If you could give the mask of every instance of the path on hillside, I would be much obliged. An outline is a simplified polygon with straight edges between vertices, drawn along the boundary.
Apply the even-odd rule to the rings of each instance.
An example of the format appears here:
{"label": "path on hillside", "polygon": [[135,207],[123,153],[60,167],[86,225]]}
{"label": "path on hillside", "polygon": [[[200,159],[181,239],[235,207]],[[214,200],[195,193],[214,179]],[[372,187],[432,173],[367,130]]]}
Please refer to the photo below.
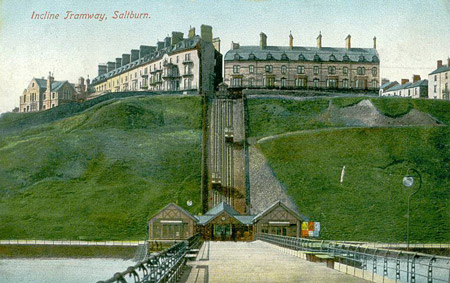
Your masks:
{"label": "path on hillside", "polygon": [[[205,242],[200,250],[199,255],[196,261],[189,263],[190,267],[190,273],[185,275],[180,282],[198,283],[209,282],[322,282],[367,282],[367,281],[348,275],[326,267],[325,264],[313,263],[294,256],[284,253],[271,244],[260,241],[252,242]],[[206,248],[208,252],[204,252]]]}
{"label": "path on hillside", "polygon": [[337,98],[342,97],[347,98],[352,97],[357,98],[355,97],[368,98],[377,98],[380,96],[376,95],[366,95],[358,94],[360,95],[352,94],[341,94],[331,95],[309,96],[300,96],[278,95],[266,95],[262,94],[260,95],[256,94],[252,94],[245,97],[248,99],[271,99],[290,100],[303,101],[312,100],[316,100],[330,98]]}

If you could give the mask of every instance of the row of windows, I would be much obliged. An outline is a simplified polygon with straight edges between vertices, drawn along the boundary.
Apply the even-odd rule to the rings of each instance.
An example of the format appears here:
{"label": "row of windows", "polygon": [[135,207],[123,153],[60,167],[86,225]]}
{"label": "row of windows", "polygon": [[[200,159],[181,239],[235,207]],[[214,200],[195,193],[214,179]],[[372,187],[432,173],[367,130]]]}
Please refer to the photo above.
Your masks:
{"label": "row of windows", "polygon": [[[445,79],[448,79],[448,73],[449,72],[445,73]],[[434,76],[434,81],[437,81],[437,75]]]}
{"label": "row of windows", "polygon": [[[360,75],[365,75],[366,71],[365,67],[358,67],[357,70],[357,74]],[[300,74],[305,74],[305,66],[299,65],[301,66],[297,66],[297,73]],[[273,66],[271,65],[265,65],[265,72],[268,73],[272,73],[273,71]],[[336,67],[334,66],[329,66],[328,69],[328,73],[331,74],[336,74]],[[233,73],[240,73],[241,66],[239,65],[233,65]],[[249,65],[248,68],[250,74],[253,74],[255,71],[255,66],[253,65]],[[287,71],[287,66],[282,64],[281,69],[281,73],[286,75]],[[313,69],[313,73],[316,75],[320,74],[319,73],[319,66],[314,66]],[[378,71],[376,67],[372,67],[372,75],[375,76],[377,75]],[[348,67],[343,67],[342,72],[343,70],[343,74],[348,74]]]}
{"label": "row of windows", "polygon": [[[275,87],[275,77],[264,77],[263,80],[263,87]],[[243,87],[243,81],[242,77],[234,77],[231,82],[231,86],[236,87]],[[296,78],[295,81],[295,87],[306,87],[308,82],[306,78]],[[338,88],[338,79],[327,79],[326,82],[326,88]],[[366,88],[366,80],[355,80],[355,88]],[[350,83],[348,79],[343,79],[341,87],[344,88],[350,88]],[[254,78],[249,78],[247,82],[248,82],[248,87],[254,87],[256,86]],[[280,78],[280,87],[287,87],[287,78]],[[316,78],[311,82],[314,82],[312,86],[317,88],[320,84],[320,79]],[[375,79],[371,83],[371,88],[377,88],[378,83]]]}

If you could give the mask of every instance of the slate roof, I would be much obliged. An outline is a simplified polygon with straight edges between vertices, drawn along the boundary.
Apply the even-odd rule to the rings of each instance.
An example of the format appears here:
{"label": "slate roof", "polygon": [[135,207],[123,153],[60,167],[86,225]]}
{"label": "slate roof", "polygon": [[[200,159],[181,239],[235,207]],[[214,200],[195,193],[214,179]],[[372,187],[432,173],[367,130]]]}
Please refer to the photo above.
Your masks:
{"label": "slate roof", "polygon": [[115,69],[105,74],[98,76],[92,80],[91,84],[95,84],[107,79],[115,76],[129,70],[142,65],[146,63],[158,60],[162,58],[166,54],[170,54],[184,50],[191,49],[193,48],[200,42],[201,38],[199,35],[193,36],[195,37],[184,39],[177,44],[173,44],[167,47],[157,51],[155,51],[139,59],[129,63],[125,65]]}
{"label": "slate roof", "polygon": [[40,88],[42,88],[46,89],[46,84],[47,80],[43,79],[36,79],[35,77],[35,80],[38,84]]}
{"label": "slate roof", "polygon": [[388,90],[389,92],[391,91],[395,91],[405,89],[409,87],[409,86],[413,83],[409,82],[407,83],[406,83],[402,85],[400,84],[396,85]]}
{"label": "slate roof", "polygon": [[414,83],[413,83],[409,86],[406,88],[412,88],[422,86],[427,87],[428,85],[428,80],[424,79],[425,80],[420,80]]}
{"label": "slate roof", "polygon": [[448,71],[450,71],[450,66],[446,66],[444,65],[440,67],[435,70],[428,75],[431,75],[436,74]]}
{"label": "slate roof", "polygon": [[240,215],[240,213],[238,212],[232,207],[226,203],[225,202],[221,202],[216,206],[210,209],[210,210],[205,213],[205,215],[216,215],[223,211],[225,211],[229,214],[234,216],[235,215]]}
{"label": "slate roof", "polygon": [[381,88],[379,89],[387,91],[388,90],[394,86],[400,84],[396,81],[392,81],[394,82],[387,82],[379,87]]}
{"label": "slate roof", "polygon": [[197,216],[192,215],[192,214],[183,208],[174,203],[170,203],[153,215],[150,219],[151,219],[157,215],[161,212],[168,208],[168,207],[173,206],[189,217],[195,221],[197,220]]}
{"label": "slate roof", "polygon": [[275,208],[275,207],[280,206],[282,207],[293,214],[295,216],[302,221],[308,221],[309,219],[305,216],[300,214],[292,209],[288,207],[282,202],[279,200],[278,200],[266,209],[260,213],[258,215],[254,216],[253,220],[254,222]]}
{"label": "slate roof", "polygon": [[[52,91],[57,91],[67,82],[69,82],[66,80],[64,81],[53,81],[52,86]],[[35,82],[36,81],[40,88],[44,90],[44,92],[47,88],[47,80],[45,79],[38,79],[34,78]]]}
{"label": "slate roof", "polygon": [[302,61],[347,62],[368,62],[379,63],[379,56],[377,50],[373,48],[346,48],[324,47],[320,48],[316,47],[309,47],[295,46],[292,48],[285,46],[268,46],[263,49],[258,46],[240,46],[239,48],[230,50],[225,54],[224,59],[226,61],[247,60],[276,60],[281,61],[285,60]]}

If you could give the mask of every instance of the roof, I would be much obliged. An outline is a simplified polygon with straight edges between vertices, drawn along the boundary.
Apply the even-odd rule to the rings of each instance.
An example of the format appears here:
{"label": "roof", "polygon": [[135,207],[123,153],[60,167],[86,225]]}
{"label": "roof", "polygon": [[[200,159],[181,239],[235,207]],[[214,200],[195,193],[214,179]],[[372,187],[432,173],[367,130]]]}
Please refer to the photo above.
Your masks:
{"label": "roof", "polygon": [[53,91],[57,91],[67,82],[69,81],[54,81],[51,86],[51,90]]}
{"label": "roof", "polygon": [[288,207],[283,203],[279,200],[278,200],[270,206],[265,210],[260,213],[253,218],[253,222],[255,222],[262,217],[267,214],[275,208],[280,206],[292,214],[299,220],[304,221],[308,221],[308,218],[302,215],[301,215],[292,209]]}
{"label": "roof", "polygon": [[225,61],[248,60],[274,60],[315,61],[320,61],[355,62],[368,62],[379,63],[379,56],[377,50],[373,48],[346,48],[324,47],[320,48],[316,47],[309,47],[295,46],[292,48],[285,46],[268,46],[263,49],[258,46],[242,46],[228,51],[225,55],[224,59]]}
{"label": "roof", "polygon": [[400,84],[396,85],[388,90],[389,91],[396,91],[400,90],[405,89],[411,85],[413,83],[409,82],[407,83],[406,83],[402,85]]}
{"label": "roof", "polygon": [[385,91],[393,87],[394,86],[400,84],[396,81],[392,81],[394,82],[387,82],[384,84],[380,86],[381,91],[382,90],[386,90]]}
{"label": "roof", "polygon": [[173,206],[177,209],[179,210],[186,215],[195,221],[197,221],[197,218],[190,213],[188,211],[174,203],[170,203],[165,206],[165,207],[161,209],[151,217],[149,221],[152,219],[161,212],[167,209],[168,207]]}
{"label": "roof", "polygon": [[245,225],[251,225],[253,221],[254,215],[250,215],[248,216],[244,215],[240,215],[235,209],[226,203],[222,202],[217,205],[205,213],[205,215],[199,216],[195,216],[198,220],[198,224],[203,225],[207,224],[208,223],[219,215],[223,212],[227,212],[226,213],[240,222]]}
{"label": "roof", "polygon": [[34,79],[37,83],[40,88],[42,88],[46,89],[46,86],[47,80],[43,79],[39,79],[35,78]]}
{"label": "roof", "polygon": [[191,49],[197,46],[197,44],[201,41],[201,37],[197,34],[195,37],[189,38],[184,39],[176,44],[171,45],[160,50],[156,50],[140,59],[136,60],[125,65],[115,69],[105,74],[98,76],[92,80],[91,84],[95,84],[107,79],[113,77],[131,69],[135,68],[144,64],[158,60],[162,58],[166,54],[170,54],[185,50]]}
{"label": "roof", "polygon": [[[68,81],[66,80],[62,81],[53,81],[51,87],[52,91],[57,91],[66,83],[68,83]],[[35,78],[33,79],[37,82],[38,86],[44,90],[48,89],[47,88],[47,80],[45,79],[39,79]]]}
{"label": "roof", "polygon": [[409,86],[406,88],[411,88],[423,86],[423,87],[427,87],[428,85],[428,80],[424,79],[425,80],[420,80],[414,83],[413,83]]}
{"label": "roof", "polygon": [[431,75],[436,74],[448,71],[450,71],[450,66],[446,66],[444,65],[440,67],[435,70],[428,75]]}
{"label": "roof", "polygon": [[216,206],[211,209],[204,214],[207,215],[216,215],[223,211],[225,211],[229,214],[234,216],[236,215],[240,215],[240,213],[238,212],[232,207],[226,203],[225,202],[221,202]]}

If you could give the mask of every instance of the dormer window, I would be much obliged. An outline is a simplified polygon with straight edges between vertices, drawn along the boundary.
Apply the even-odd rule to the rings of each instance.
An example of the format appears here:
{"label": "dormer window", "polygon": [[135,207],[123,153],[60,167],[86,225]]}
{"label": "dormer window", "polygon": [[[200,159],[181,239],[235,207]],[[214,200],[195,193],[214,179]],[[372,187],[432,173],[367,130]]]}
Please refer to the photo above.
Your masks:
{"label": "dormer window", "polygon": [[254,54],[252,52],[251,54],[250,52],[249,57],[248,59],[251,60],[255,60],[256,58]]}
{"label": "dormer window", "polygon": [[317,54],[315,54],[314,57],[314,61],[317,61],[315,62],[320,61],[321,61],[321,59],[319,55]]}
{"label": "dormer window", "polygon": [[234,60],[240,60],[240,56],[237,52],[234,56]]}
{"label": "dormer window", "polygon": [[379,62],[379,60],[378,56],[374,55],[372,58],[372,62],[376,62],[374,63]]}
{"label": "dormer window", "polygon": [[271,53],[268,53],[266,59],[269,60],[273,60],[273,57]]}
{"label": "dormer window", "polygon": [[359,62],[365,62],[366,61],[364,55],[360,55],[359,58]]}
{"label": "dormer window", "polygon": [[350,60],[349,56],[346,54],[343,56],[343,61],[345,62],[349,62]]}
{"label": "dormer window", "polygon": [[299,54],[298,59],[300,61],[306,61],[306,59],[304,55],[303,54]]}
{"label": "dormer window", "polygon": [[329,58],[329,61],[337,61],[336,58],[332,53]]}
{"label": "dormer window", "polygon": [[288,56],[284,53],[281,55],[281,60],[289,60]]}

